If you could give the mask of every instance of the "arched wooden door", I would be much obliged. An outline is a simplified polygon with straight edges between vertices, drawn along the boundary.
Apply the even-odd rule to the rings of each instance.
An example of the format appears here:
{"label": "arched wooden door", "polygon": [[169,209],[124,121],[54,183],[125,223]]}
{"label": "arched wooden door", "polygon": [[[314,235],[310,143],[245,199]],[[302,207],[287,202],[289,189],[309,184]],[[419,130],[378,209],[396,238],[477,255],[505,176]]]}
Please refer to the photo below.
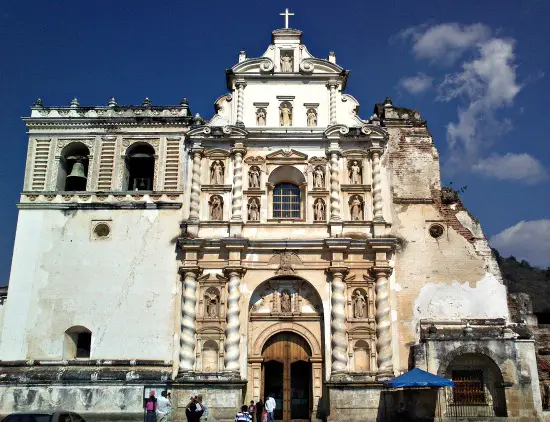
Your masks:
{"label": "arched wooden door", "polygon": [[289,332],[281,332],[274,335],[265,343],[262,354],[263,359],[262,372],[262,397],[273,396],[277,404],[275,415],[276,420],[286,422],[309,421],[312,407],[312,375],[310,359],[311,355],[311,348],[305,339],[297,334]]}

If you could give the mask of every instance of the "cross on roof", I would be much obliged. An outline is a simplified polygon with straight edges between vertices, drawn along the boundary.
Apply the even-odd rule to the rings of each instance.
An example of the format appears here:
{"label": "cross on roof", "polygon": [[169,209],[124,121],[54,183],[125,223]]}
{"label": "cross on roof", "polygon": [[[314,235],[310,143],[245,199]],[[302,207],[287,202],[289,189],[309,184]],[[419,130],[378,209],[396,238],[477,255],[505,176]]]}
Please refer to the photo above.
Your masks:
{"label": "cross on roof", "polygon": [[280,16],[284,16],[285,18],[285,28],[288,29],[289,21],[289,16],[293,16],[296,14],[289,12],[288,8],[286,8],[284,13],[280,13]]}

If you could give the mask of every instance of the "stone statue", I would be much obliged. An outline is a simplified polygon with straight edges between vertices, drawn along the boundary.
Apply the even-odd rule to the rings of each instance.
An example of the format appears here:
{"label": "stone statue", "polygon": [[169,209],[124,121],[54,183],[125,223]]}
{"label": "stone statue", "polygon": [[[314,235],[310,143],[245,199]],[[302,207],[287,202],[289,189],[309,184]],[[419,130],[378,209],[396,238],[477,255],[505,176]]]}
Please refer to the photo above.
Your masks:
{"label": "stone statue", "polygon": [[205,298],[206,302],[206,309],[207,317],[214,318],[218,317],[218,297],[216,293],[212,292],[206,292]]}
{"label": "stone statue", "polygon": [[280,125],[283,126],[291,126],[292,124],[292,111],[289,105],[287,104],[283,104],[281,105],[280,114]]}
{"label": "stone statue", "polygon": [[293,72],[293,62],[292,53],[283,53],[285,54],[281,54],[281,71],[285,73],[289,73]]}
{"label": "stone statue", "polygon": [[290,295],[287,291],[283,291],[281,295],[281,312],[291,312],[291,300]]}
{"label": "stone statue", "polygon": [[249,203],[249,215],[248,219],[251,221],[259,221],[260,218],[259,213],[259,206],[258,201],[256,198],[252,198]]}
{"label": "stone statue", "polygon": [[258,126],[265,126],[266,124],[266,110],[263,108],[259,108],[256,113],[257,123]]}
{"label": "stone statue", "polygon": [[221,197],[217,195],[213,195],[215,196],[212,196],[210,201],[211,213],[211,220],[219,221],[223,219],[223,203]]}
{"label": "stone statue", "polygon": [[249,188],[260,188],[260,170],[258,167],[254,166],[250,168],[248,173],[249,177]]}
{"label": "stone statue", "polygon": [[323,200],[323,199],[318,198],[314,203],[314,220],[317,221],[325,221],[326,219],[325,204]]}
{"label": "stone statue", "polygon": [[314,188],[318,188],[320,189],[324,188],[324,172],[321,166],[316,166],[313,173]]}
{"label": "stone statue", "polygon": [[353,298],[353,303],[354,317],[357,318],[365,318],[366,312],[366,300],[365,296],[362,295],[361,291],[357,290]]}
{"label": "stone statue", "polygon": [[211,184],[218,185],[224,184],[223,183],[224,169],[222,164],[220,160],[216,160],[212,165],[211,170]]}
{"label": "stone statue", "polygon": [[361,220],[363,219],[362,212],[362,202],[359,196],[355,195],[357,196],[352,197],[352,199],[350,203],[350,208],[351,220]]}
{"label": "stone statue", "polygon": [[361,167],[359,166],[357,161],[354,161],[350,167],[349,172],[350,183],[353,184],[361,184]]}
{"label": "stone statue", "polygon": [[317,114],[315,110],[313,109],[308,109],[307,114],[307,126],[310,127],[316,127],[317,125]]}

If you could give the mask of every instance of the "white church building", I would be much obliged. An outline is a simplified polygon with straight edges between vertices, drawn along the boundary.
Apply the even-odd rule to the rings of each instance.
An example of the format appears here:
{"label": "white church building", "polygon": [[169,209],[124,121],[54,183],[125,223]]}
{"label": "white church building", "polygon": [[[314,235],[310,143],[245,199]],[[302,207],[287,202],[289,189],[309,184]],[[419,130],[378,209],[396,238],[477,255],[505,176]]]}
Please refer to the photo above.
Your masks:
{"label": "white church building", "polygon": [[[177,105],[157,106],[146,99],[141,106],[120,106],[114,98],[105,106],[47,106],[38,99],[26,121],[29,145],[7,298],[0,303],[0,416],[13,412],[63,407],[81,413],[86,419],[99,421],[142,420],[142,399],[150,389],[171,391],[175,420],[183,420],[189,395],[202,394],[210,408],[210,421],[232,421],[239,406],[272,395],[277,402],[277,421],[343,421],[392,420],[397,404],[402,401],[411,415],[456,420],[460,417],[537,421],[542,412],[533,338],[524,326],[510,321],[506,288],[479,223],[467,210],[454,190],[441,187],[439,157],[426,123],[415,110],[394,106],[389,97],[361,118],[358,100],[345,91],[349,74],[331,51],[326,59],[315,58],[302,42],[302,32],[288,27],[288,10],[286,28],[275,30],[264,54],[254,59],[241,50],[236,64],[226,74],[227,92],[215,101],[215,114],[209,121],[192,115],[186,99]],[[455,388],[438,391],[431,409],[420,392],[389,391],[383,383],[415,367],[455,381]]]}

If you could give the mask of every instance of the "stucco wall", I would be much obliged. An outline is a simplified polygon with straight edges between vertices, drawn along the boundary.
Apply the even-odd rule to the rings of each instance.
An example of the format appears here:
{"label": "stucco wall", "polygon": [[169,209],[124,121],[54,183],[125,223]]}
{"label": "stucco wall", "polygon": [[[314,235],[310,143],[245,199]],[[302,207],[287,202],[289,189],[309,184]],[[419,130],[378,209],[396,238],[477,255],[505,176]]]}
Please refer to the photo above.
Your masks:
{"label": "stucco wall", "polygon": [[[171,360],[174,341],[177,284],[179,280],[174,241],[179,221],[179,210],[111,210],[93,211],[21,210],[19,214],[9,291],[0,352],[0,360],[36,359],[63,359],[64,333],[68,328],[76,325],[83,326],[92,331],[91,359],[152,359]],[[110,220],[111,232],[108,239],[93,239],[92,230],[93,220]]]}

